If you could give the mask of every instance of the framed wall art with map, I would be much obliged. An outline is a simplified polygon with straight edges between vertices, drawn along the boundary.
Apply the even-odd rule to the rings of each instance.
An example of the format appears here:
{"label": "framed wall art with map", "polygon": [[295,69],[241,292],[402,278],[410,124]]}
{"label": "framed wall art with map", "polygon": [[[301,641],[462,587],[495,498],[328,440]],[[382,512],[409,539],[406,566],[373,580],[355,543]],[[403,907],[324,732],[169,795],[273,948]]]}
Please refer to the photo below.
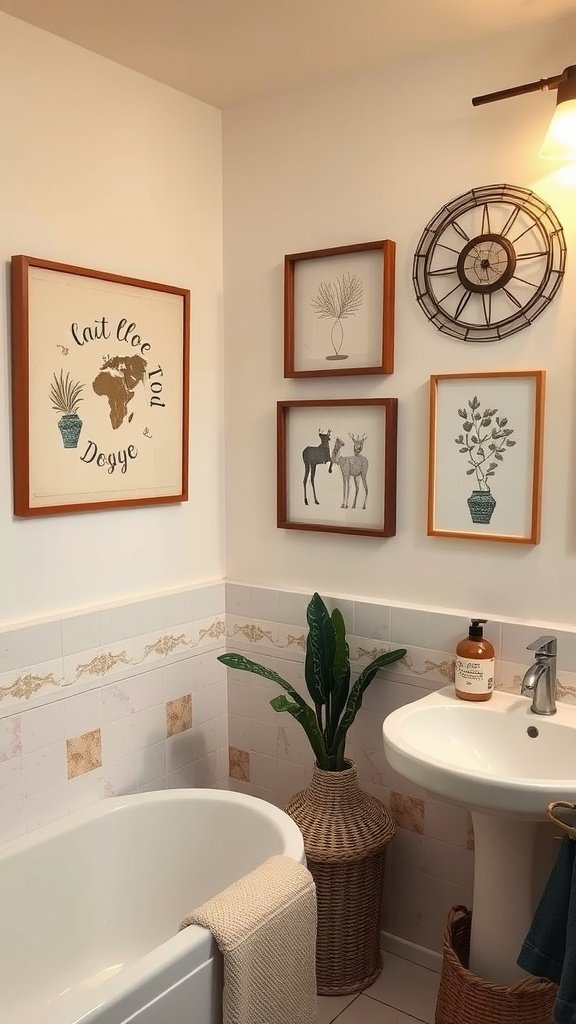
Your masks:
{"label": "framed wall art with map", "polygon": [[37,516],[186,501],[188,496],[188,417],[189,291],[184,289],[20,255],[11,260],[12,316],[12,388],[14,511],[16,516]]}

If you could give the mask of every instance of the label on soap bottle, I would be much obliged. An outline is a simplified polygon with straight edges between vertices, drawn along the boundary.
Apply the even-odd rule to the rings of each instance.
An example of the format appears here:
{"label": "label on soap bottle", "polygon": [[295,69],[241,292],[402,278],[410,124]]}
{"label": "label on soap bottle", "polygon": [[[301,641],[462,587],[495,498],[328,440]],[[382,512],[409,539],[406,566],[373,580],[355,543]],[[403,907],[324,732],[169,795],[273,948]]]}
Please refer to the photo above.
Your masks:
{"label": "label on soap bottle", "polygon": [[494,687],[495,659],[472,659],[457,656],[455,662],[455,683],[456,689],[466,692],[481,694],[492,691]]}

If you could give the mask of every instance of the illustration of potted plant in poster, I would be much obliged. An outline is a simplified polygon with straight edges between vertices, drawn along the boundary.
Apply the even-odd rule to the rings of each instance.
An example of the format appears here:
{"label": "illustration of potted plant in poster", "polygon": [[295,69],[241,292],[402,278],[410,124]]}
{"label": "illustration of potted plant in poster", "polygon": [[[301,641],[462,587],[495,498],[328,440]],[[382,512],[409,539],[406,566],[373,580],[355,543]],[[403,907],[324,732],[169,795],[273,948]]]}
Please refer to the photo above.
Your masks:
{"label": "illustration of potted plant in poster", "polygon": [[540,525],[545,373],[541,371],[496,371],[489,372],[434,375],[430,380],[430,427],[428,505],[428,535],[538,544]]}
{"label": "illustration of potted plant in poster", "polygon": [[490,523],[497,502],[491,492],[490,479],[495,476],[496,471],[507,453],[517,442],[510,437],[514,432],[513,428],[508,427],[508,417],[497,415],[498,409],[485,408],[481,413],[481,403],[475,395],[467,404],[467,408],[458,408],[458,415],[462,420],[462,433],[455,438],[459,453],[466,456],[466,462],[471,468],[466,469],[466,475],[474,477],[476,486],[467,500],[471,518],[473,523]]}
{"label": "illustration of potted plant in poster", "polygon": [[53,409],[62,414],[57,424],[62,437],[62,441],[65,448],[77,448],[82,426],[82,422],[78,414],[79,405],[82,400],[84,385],[79,382],[71,380],[70,375],[61,369],[58,376],[54,372],[49,394]]}

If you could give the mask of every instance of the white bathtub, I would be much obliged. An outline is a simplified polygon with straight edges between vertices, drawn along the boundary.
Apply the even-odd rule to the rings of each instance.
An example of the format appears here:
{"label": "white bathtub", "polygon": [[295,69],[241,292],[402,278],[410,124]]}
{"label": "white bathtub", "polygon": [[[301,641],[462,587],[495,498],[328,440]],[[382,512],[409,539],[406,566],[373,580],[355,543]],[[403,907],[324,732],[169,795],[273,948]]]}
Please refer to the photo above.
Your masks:
{"label": "white bathtub", "polygon": [[303,862],[303,839],[295,824],[282,811],[256,798],[223,791],[187,789],[109,799],[0,848],[0,1024],[150,1024],[221,1024],[221,962],[210,932],[196,926],[177,932],[182,917],[273,854],[283,853]]}

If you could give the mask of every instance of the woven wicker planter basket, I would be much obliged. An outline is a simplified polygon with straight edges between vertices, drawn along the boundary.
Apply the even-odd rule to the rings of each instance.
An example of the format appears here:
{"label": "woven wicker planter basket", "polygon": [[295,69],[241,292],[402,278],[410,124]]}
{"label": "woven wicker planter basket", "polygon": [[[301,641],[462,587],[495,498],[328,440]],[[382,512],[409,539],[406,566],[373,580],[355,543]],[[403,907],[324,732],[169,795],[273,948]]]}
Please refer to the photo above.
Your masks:
{"label": "woven wicker planter basket", "polygon": [[467,967],[469,961],[471,914],[465,907],[457,906],[452,909],[448,918],[443,944],[443,960],[440,985],[435,1020],[436,1024],[551,1024],[557,986],[543,979],[529,978],[511,987],[497,985],[475,975]]}
{"label": "woven wicker planter basket", "polygon": [[316,882],[318,903],[317,986],[319,994],[332,995],[355,992],[369,985],[381,972],[380,937],[381,895],[386,847],[394,835],[395,827],[389,812],[377,799],[361,790],[358,785],[356,768],[350,761],[345,771],[329,772],[315,768],[310,786],[292,797],[284,809],[298,825],[303,835],[308,867]]}

